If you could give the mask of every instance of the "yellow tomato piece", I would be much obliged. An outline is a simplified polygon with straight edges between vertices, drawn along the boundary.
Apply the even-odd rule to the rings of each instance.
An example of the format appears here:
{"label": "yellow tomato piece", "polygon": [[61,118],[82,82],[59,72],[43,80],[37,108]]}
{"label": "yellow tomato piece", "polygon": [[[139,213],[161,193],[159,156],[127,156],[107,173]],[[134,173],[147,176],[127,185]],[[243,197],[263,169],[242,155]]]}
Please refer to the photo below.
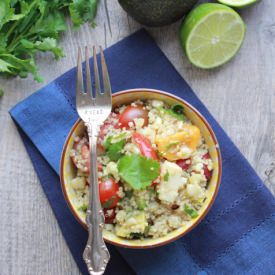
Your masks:
{"label": "yellow tomato piece", "polygon": [[192,151],[196,150],[196,149],[200,142],[201,137],[199,128],[193,125],[185,124],[184,129],[177,133],[166,137],[164,138],[160,138],[156,139],[156,143],[158,147],[159,152],[163,155],[163,157],[169,160],[177,160],[183,158],[177,154],[179,150],[175,150],[175,148],[180,148],[180,146],[184,145],[191,149]]}

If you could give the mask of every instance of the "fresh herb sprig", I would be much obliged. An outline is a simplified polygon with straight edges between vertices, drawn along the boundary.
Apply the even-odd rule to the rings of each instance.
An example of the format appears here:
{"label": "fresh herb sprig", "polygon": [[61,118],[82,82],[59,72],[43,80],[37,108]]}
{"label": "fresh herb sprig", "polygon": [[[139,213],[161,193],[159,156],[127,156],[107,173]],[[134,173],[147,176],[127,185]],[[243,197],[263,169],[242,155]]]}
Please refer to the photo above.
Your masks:
{"label": "fresh herb sprig", "polygon": [[42,79],[38,72],[37,65],[35,61],[35,54],[39,52],[51,51],[56,59],[65,56],[62,50],[58,45],[58,39],[61,33],[67,29],[64,14],[67,10],[75,28],[86,22],[93,24],[97,9],[97,0],[50,0],[46,1],[36,0],[0,0],[0,75],[19,76],[23,78],[27,77],[30,72],[36,81],[41,82]]}

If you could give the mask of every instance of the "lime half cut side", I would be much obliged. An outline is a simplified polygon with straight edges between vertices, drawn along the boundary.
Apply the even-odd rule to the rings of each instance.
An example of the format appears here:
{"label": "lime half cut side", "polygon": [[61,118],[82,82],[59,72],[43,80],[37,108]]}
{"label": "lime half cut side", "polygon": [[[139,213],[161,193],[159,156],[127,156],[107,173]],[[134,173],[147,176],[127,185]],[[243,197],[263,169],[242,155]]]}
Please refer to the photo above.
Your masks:
{"label": "lime half cut side", "polygon": [[224,4],[232,7],[241,8],[249,6],[255,3],[261,1],[259,0],[219,0],[217,1],[221,3],[222,4]]}
{"label": "lime half cut side", "polygon": [[245,25],[238,13],[231,8],[220,4],[208,3],[200,5],[189,13],[181,26],[180,33],[182,45],[188,58],[192,64],[200,68],[208,69],[217,67],[227,62],[234,57],[237,52],[240,48],[244,39],[245,33]]}

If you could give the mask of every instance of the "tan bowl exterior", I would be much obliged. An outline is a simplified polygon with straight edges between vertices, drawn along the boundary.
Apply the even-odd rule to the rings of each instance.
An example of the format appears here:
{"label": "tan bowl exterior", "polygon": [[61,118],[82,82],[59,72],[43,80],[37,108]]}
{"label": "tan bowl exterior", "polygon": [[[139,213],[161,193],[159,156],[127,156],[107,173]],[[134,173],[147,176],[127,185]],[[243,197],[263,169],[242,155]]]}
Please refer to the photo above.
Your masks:
{"label": "tan bowl exterior", "polygon": [[[207,198],[200,210],[198,217],[188,222],[180,228],[169,233],[163,237],[155,239],[133,240],[129,240],[121,238],[108,231],[104,230],[103,235],[106,242],[122,247],[139,249],[150,248],[167,244],[185,235],[201,222],[213,204],[219,188],[221,176],[221,156],[217,140],[212,129],[204,117],[193,107],[184,100],[169,93],[158,90],[149,89],[143,88],[145,89],[133,89],[123,91],[113,94],[113,107],[129,103],[138,99],[144,100],[149,99],[158,99],[166,102],[171,105],[180,103],[184,106],[186,115],[195,125],[199,127],[202,134],[208,146],[211,157],[214,163],[214,167],[212,175],[207,191]],[[73,145],[73,140],[74,136],[82,134],[85,129],[85,127],[81,120],[78,120],[72,128],[68,136],[63,149],[60,168],[61,184],[65,199],[74,216],[79,222],[83,226],[87,229],[84,212],[77,210],[80,205],[78,205],[74,195],[74,191],[68,183],[75,176],[76,170],[73,165],[69,155],[69,152]]]}

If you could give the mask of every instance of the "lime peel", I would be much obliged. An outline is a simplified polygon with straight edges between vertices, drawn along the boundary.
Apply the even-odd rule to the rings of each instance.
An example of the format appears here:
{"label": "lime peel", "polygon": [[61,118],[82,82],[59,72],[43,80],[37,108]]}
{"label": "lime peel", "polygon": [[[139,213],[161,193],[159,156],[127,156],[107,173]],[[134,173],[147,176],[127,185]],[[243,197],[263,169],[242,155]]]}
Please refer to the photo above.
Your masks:
{"label": "lime peel", "polygon": [[220,3],[231,7],[239,8],[243,8],[251,5],[256,3],[257,2],[261,1],[259,0],[216,0]]}
{"label": "lime peel", "polygon": [[180,34],[182,45],[189,60],[192,64],[200,68],[208,69],[217,67],[224,64],[234,57],[240,48],[243,42],[245,34],[245,25],[238,13],[231,8],[220,4],[210,3],[206,3],[200,5],[192,11],[191,11],[183,22],[180,30]]}

